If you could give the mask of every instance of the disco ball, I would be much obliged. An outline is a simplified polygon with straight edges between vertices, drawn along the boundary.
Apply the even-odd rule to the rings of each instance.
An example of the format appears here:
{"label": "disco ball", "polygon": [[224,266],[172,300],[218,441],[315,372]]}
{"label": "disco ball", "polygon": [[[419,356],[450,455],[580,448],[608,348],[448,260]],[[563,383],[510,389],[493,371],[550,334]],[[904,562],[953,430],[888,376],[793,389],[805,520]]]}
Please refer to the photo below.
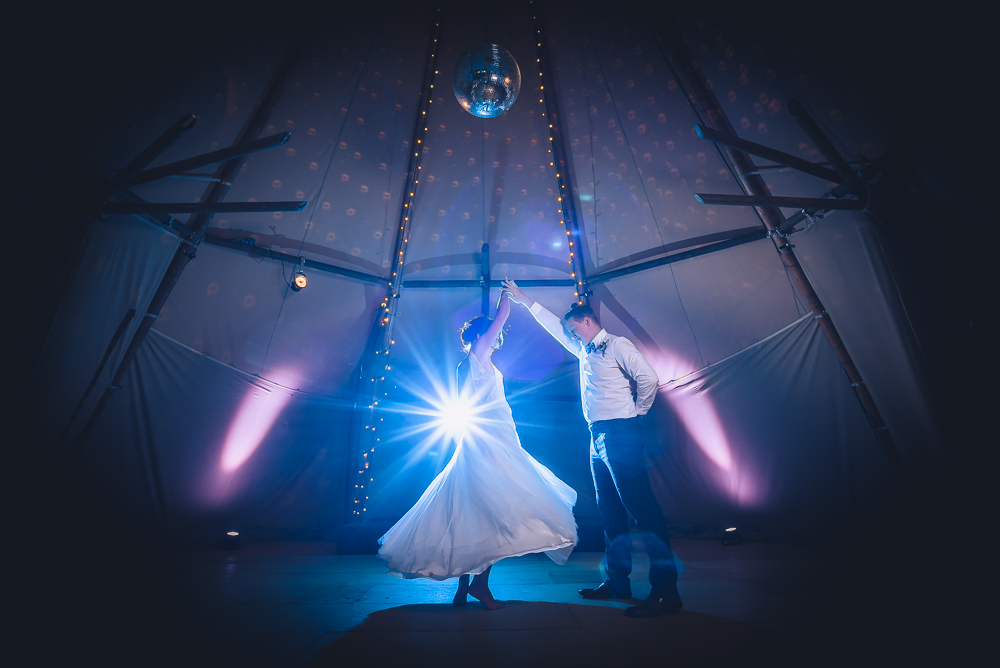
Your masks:
{"label": "disco ball", "polygon": [[519,93],[521,80],[519,68],[513,56],[506,49],[494,44],[483,44],[467,50],[459,59],[454,72],[454,93],[460,105],[472,115],[482,118],[493,118],[501,115],[513,105]]}

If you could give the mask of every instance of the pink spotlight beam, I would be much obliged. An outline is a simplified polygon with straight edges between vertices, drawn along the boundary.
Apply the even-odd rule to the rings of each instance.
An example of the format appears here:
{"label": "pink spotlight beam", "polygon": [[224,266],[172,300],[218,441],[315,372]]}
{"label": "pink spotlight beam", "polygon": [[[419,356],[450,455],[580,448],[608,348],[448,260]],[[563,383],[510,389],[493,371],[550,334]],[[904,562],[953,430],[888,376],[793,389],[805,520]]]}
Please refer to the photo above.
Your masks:
{"label": "pink spotlight beam", "polygon": [[669,402],[674,411],[687,431],[703,452],[714,464],[724,471],[730,471],[733,467],[733,460],[729,443],[725,432],[714,406],[708,397],[698,391],[702,383],[685,383],[683,377],[695,370],[692,363],[668,351],[652,351],[647,354],[662,383],[668,385],[676,383],[673,388],[665,392],[661,384],[661,392]]}
{"label": "pink spotlight beam", "polygon": [[258,447],[271,428],[285,406],[291,398],[293,392],[280,387],[265,387],[255,384],[246,395],[231,424],[222,451],[220,466],[223,472],[232,472],[242,466]]}
{"label": "pink spotlight beam", "polygon": [[733,462],[727,437],[713,405],[709,399],[699,393],[685,392],[685,388],[664,394],[687,431],[705,454],[714,464],[726,471],[732,470]]}
{"label": "pink spotlight beam", "polygon": [[657,351],[649,355],[650,362],[661,378],[660,393],[670,404],[673,411],[691,438],[711,464],[702,470],[715,487],[727,495],[741,507],[757,507],[766,501],[766,481],[744,456],[739,461],[734,457],[732,444],[712,399],[710,388],[705,388],[706,378],[686,378],[695,370],[690,362],[668,352]]}

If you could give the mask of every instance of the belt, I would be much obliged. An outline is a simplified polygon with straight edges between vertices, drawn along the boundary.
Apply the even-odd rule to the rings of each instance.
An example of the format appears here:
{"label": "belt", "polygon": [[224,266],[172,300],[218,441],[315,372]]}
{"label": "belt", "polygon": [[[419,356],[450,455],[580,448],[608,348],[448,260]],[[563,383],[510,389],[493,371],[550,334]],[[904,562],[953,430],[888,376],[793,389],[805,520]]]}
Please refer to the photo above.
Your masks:
{"label": "belt", "polygon": [[621,418],[608,420],[604,420],[592,422],[589,426],[592,433],[597,432],[603,432],[608,430],[615,425],[622,425],[639,420],[639,415],[631,418]]}

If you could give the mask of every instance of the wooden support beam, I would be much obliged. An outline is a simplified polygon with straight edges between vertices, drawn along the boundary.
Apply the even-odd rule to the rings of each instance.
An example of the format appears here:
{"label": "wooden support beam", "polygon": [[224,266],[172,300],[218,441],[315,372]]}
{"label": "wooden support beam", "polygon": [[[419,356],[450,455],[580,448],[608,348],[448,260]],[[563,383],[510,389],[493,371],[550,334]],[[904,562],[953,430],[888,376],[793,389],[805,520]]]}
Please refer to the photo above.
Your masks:
{"label": "wooden support beam", "polygon": [[[889,431],[864,381],[832,320],[804,271],[789,241],[780,235],[771,235],[783,263],[795,284],[806,299],[844,368],[851,383],[866,412],[889,463],[903,480],[908,480],[906,468]],[[707,84],[705,76],[694,57],[673,25],[665,22],[658,32],[653,30],[653,38],[668,66],[695,110],[714,130],[733,136],[737,134],[716,96]],[[752,174],[754,167],[747,154],[726,145],[723,150],[748,196],[765,197],[770,195],[765,183],[759,174]],[[779,208],[767,205],[758,207],[761,218],[770,232],[780,231],[785,219]]]}
{"label": "wooden support beam", "polygon": [[189,114],[182,117],[169,128],[156,140],[140,153],[123,169],[118,172],[111,180],[108,190],[104,194],[101,201],[113,196],[118,189],[129,184],[132,179],[151,162],[159,156],[177,140],[197,124],[197,119],[194,115]]}
{"label": "wooden support beam", "polygon": [[212,245],[246,253],[252,257],[261,257],[286,262],[299,267],[304,267],[309,270],[315,270],[378,285],[386,285],[386,279],[381,276],[377,276],[317,261],[311,260],[298,256],[257,246],[257,244],[235,239],[226,239],[210,236],[206,236],[202,242]]}
{"label": "wooden support beam", "polygon": [[[193,259],[213,213],[196,213],[188,222],[187,228],[191,229],[191,236],[179,245],[154,294],[111,381],[71,447],[69,454],[77,453],[86,443],[93,429],[121,382],[188,262]],[[293,68],[304,48],[309,32],[303,30],[293,40],[262,92],[234,142],[238,146],[256,138],[266,125],[268,119],[291,75]],[[219,178],[227,183],[232,183],[244,161],[244,157],[238,157],[228,161],[221,166]],[[218,203],[224,198],[229,186],[221,183],[212,183],[201,200],[207,203]]]}
{"label": "wooden support beam", "polygon": [[250,213],[259,212],[288,211],[295,212],[300,211],[309,203],[306,201],[280,201],[276,202],[196,203],[108,203],[101,206],[106,214],[151,214],[155,213],[170,214],[222,213]]}
{"label": "wooden support beam", "polygon": [[[720,145],[736,149],[780,164],[834,183],[841,183],[842,179],[834,170],[828,169],[792,155],[722,132],[696,124],[695,129],[699,137],[713,142]],[[756,171],[760,171],[761,167],[756,167]]]}
{"label": "wooden support beam", "polygon": [[[427,289],[431,288],[440,289],[469,289],[483,286],[481,281],[471,280],[444,280],[423,279],[419,280],[405,280],[402,285],[406,289]],[[574,279],[532,280],[524,280],[518,279],[517,284],[521,287],[571,287],[577,284]],[[490,288],[502,288],[502,280],[490,280]]]}
{"label": "wooden support beam", "polygon": [[285,144],[291,136],[291,132],[283,132],[197,156],[140,172],[129,183],[130,187],[167,177],[179,175],[194,169],[207,165],[249,155],[253,153],[272,148]]}
{"label": "wooden support beam", "polygon": [[768,236],[767,230],[758,227],[753,233],[732,238],[727,240],[704,245],[685,251],[668,255],[663,257],[632,265],[619,269],[592,274],[589,279],[591,284],[606,282],[612,279],[657,267],[708,254],[767,238]]}
{"label": "wooden support beam", "polygon": [[866,206],[865,202],[857,200],[793,197],[778,197],[767,195],[734,195],[697,193],[693,196],[699,203],[710,205],[778,207],[803,209],[812,208],[827,210],[842,210],[863,211]]}
{"label": "wooden support beam", "polygon": [[857,197],[861,199],[867,199],[868,191],[867,185],[863,182],[837,150],[798,100],[793,98],[788,103],[787,108],[827,160],[831,163],[839,177],[836,181],[850,187]]}
{"label": "wooden support beam", "polygon": [[760,225],[751,226],[704,235],[666,244],[630,254],[599,266],[593,276],[601,275],[619,268],[638,263],[649,259],[698,247],[738,238],[753,236],[766,232],[766,228]]}
{"label": "wooden support beam", "polygon": [[69,431],[73,423],[85,404],[88,397],[98,382],[105,367],[122,336],[136,314],[135,308],[129,308],[112,337],[100,362],[91,380],[57,440],[57,445],[61,443]]}

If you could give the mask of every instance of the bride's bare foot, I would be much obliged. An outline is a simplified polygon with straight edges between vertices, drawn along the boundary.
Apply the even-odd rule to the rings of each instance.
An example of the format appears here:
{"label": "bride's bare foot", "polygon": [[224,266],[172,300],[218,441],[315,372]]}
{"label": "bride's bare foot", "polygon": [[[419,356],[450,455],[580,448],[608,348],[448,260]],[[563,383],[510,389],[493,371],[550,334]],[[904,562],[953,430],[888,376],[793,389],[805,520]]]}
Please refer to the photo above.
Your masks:
{"label": "bride's bare foot", "polygon": [[467,596],[469,592],[469,575],[465,574],[460,577],[457,591],[453,599],[453,605],[458,606],[464,606],[467,602]]}
{"label": "bride's bare foot", "polygon": [[503,603],[495,600],[489,589],[487,584],[479,583],[477,576],[468,588],[468,593],[479,600],[490,610],[497,610],[506,607]]}

